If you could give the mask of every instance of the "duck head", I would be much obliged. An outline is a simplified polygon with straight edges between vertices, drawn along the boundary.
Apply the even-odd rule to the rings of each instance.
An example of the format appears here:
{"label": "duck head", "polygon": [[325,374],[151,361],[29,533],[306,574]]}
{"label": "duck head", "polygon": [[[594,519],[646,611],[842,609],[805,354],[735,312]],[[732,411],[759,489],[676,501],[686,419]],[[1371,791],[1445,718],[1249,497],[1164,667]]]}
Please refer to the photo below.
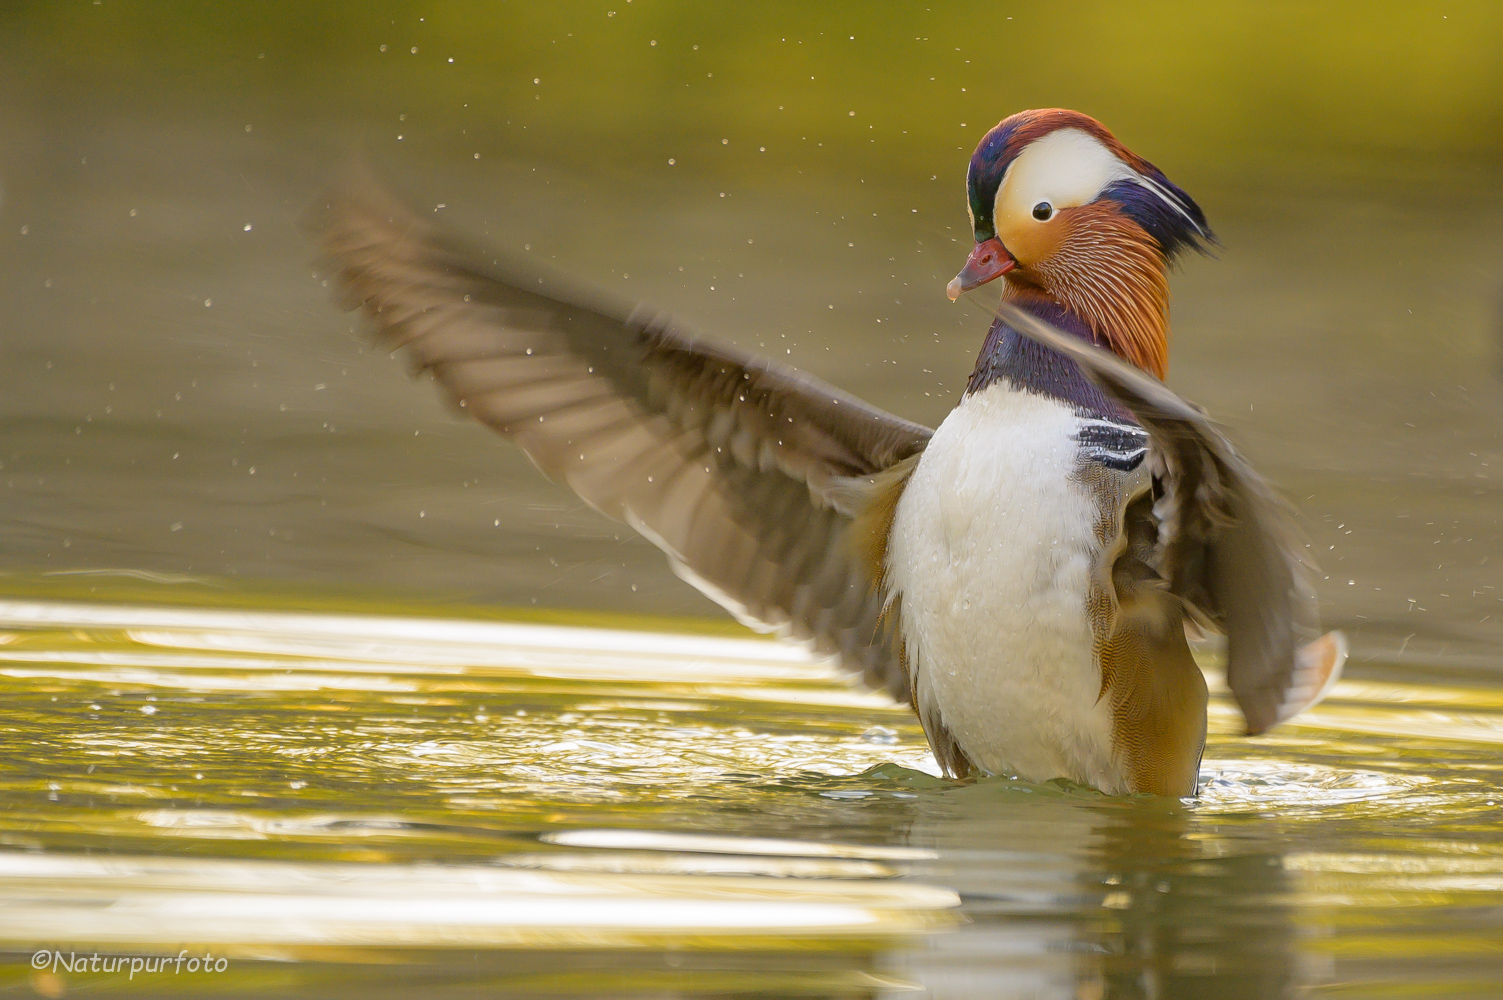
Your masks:
{"label": "duck head", "polygon": [[1050,109],[1024,111],[1009,117],[988,132],[971,158],[967,179],[968,202],[976,243],[963,269],[947,286],[950,299],[1005,275],[1009,297],[1046,297],[1078,315],[1099,342],[1138,367],[1163,379],[1167,363],[1168,263],[1184,249],[1202,250],[1215,240],[1198,205],[1152,164],[1128,150],[1099,121],[1075,111]]}

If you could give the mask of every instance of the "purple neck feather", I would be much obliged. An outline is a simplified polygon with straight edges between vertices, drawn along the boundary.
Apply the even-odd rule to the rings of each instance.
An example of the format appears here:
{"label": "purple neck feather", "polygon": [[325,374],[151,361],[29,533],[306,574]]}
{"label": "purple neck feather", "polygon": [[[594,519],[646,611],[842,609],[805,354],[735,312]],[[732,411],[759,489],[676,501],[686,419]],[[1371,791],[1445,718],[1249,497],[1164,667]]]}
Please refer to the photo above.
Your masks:
{"label": "purple neck feather", "polygon": [[[1005,378],[1019,388],[1061,400],[1085,413],[1135,423],[1129,412],[1110,398],[1084,375],[1074,361],[1022,335],[997,318],[988,332],[966,389],[966,395],[978,392]],[[1084,320],[1058,303],[1029,297],[1015,300],[1017,305],[1065,331],[1093,343],[1097,343]]]}

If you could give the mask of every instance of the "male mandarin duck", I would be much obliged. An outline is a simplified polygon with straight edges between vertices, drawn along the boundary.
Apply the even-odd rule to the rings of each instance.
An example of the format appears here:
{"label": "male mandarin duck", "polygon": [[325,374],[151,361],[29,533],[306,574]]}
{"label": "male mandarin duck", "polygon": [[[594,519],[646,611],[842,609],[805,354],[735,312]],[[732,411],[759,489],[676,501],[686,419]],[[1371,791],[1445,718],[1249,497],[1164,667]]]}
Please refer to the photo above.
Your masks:
{"label": "male mandarin duck", "polygon": [[1199,409],[1165,388],[1169,262],[1213,240],[1201,209],[1187,194],[1088,115],[1058,109],[1018,112],[987,132],[970,160],[966,191],[977,245],[948,289],[951,298],[1000,277],[1004,294],[962,399],[936,430],[898,418],[794,368],[691,335],[662,317],[551,294],[538,276],[494,266],[417,218],[360,170],[335,187],[308,217],[344,305],[370,316],[382,341],[434,376],[452,404],[515,441],[543,472],[607,515],[626,522],[666,552],[676,572],[750,626],[806,641],[913,708],[946,775],[1007,774],[1034,781],[1066,779],[1112,794],[1194,795],[1206,732],[1207,686],[1186,642],[1185,619],[1226,635],[1226,680],[1253,734],[1315,703],[1338,676],[1347,649],[1340,632],[1315,639],[1312,575],[1285,505]]}

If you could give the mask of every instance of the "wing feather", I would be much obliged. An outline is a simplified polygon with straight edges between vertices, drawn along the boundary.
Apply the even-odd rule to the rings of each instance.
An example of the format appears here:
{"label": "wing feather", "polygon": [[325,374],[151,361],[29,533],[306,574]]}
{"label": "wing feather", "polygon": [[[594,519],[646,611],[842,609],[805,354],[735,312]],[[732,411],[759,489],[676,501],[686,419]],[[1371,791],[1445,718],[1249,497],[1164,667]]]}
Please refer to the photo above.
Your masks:
{"label": "wing feather", "polygon": [[338,302],[369,317],[379,343],[404,356],[415,373],[430,372],[451,405],[514,440],[547,476],[572,488],[591,506],[634,527],[665,551],[677,572],[747,622],[810,641],[905,702],[910,697],[896,634],[881,621],[883,597],[856,520],[860,512],[841,498],[862,493],[848,484],[869,479],[921,453],[931,429],[886,413],[801,371],[688,335],[660,317],[538,290],[558,286],[545,277],[502,270],[414,215],[364,169],[354,168],[306,216],[306,227],[319,245]]}
{"label": "wing feather", "polygon": [[1316,636],[1313,569],[1289,507],[1249,464],[1201,409],[1113,354],[1059,330],[1005,299],[998,308],[1007,325],[1076,361],[1089,378],[1130,411],[1149,434],[1156,475],[1165,492],[1154,508],[1159,524],[1157,568],[1169,587],[1197,616],[1227,636],[1227,680],[1252,733],[1262,732],[1288,716],[1289,692],[1303,681],[1296,657],[1301,642]]}

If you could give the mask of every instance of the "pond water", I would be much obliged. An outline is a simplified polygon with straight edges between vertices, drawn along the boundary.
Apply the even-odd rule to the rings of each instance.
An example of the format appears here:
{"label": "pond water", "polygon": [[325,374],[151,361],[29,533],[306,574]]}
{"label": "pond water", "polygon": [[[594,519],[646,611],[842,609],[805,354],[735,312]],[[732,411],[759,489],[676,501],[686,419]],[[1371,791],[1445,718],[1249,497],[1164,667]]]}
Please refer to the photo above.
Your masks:
{"label": "pond water", "polygon": [[[1106,797],[1082,788],[991,779],[961,785],[941,780],[910,713],[850,687],[826,664],[767,640],[556,625],[10,601],[0,605],[0,686],[8,709],[0,747],[8,766],[0,791],[0,946],[19,960],[36,949],[175,956],[181,944],[228,960],[214,977],[143,973],[136,990],[283,996],[501,993],[563,995],[902,997],[924,988],[939,996],[1014,997],[1188,996],[1275,997],[1305,986],[1333,996],[1405,995],[1494,997],[1500,988],[1498,904],[1503,888],[1499,747],[1503,740],[1503,689],[1346,680],[1322,706],[1263,740],[1238,739],[1232,704],[1216,697],[1202,795],[1193,801]],[[38,973],[16,962],[12,988],[126,990],[128,978],[52,967]]]}
{"label": "pond water", "polygon": [[[14,3],[0,14],[0,678],[7,710],[0,726],[0,992],[230,995],[1058,997],[1503,995],[1503,494],[1503,16],[1494,5],[1373,5],[1360,31],[1334,9],[1071,6],[1072,58],[1059,51],[1059,24],[1033,10],[989,11],[939,4],[854,15],[802,6],[382,3],[317,7]],[[423,209],[500,254],[669,311],[693,329],[787,359],[906,417],[937,424],[968,375],[987,318],[942,296],[967,249],[964,162],[984,129],[1014,109],[1058,104],[1093,112],[1201,201],[1224,246],[1176,273],[1171,386],[1207,407],[1297,506],[1322,569],[1322,615],[1354,643],[1346,679],[1319,709],[1259,740],[1239,739],[1231,703],[1217,697],[1199,800],[1110,799],[1076,787],[939,780],[912,716],[794,649],[751,637],[670,573],[658,551],[539,477],[522,455],[450,416],[328,304],[295,220],[338,163],[359,147]],[[183,946],[228,959],[213,977],[29,968],[32,949],[161,957]]]}

